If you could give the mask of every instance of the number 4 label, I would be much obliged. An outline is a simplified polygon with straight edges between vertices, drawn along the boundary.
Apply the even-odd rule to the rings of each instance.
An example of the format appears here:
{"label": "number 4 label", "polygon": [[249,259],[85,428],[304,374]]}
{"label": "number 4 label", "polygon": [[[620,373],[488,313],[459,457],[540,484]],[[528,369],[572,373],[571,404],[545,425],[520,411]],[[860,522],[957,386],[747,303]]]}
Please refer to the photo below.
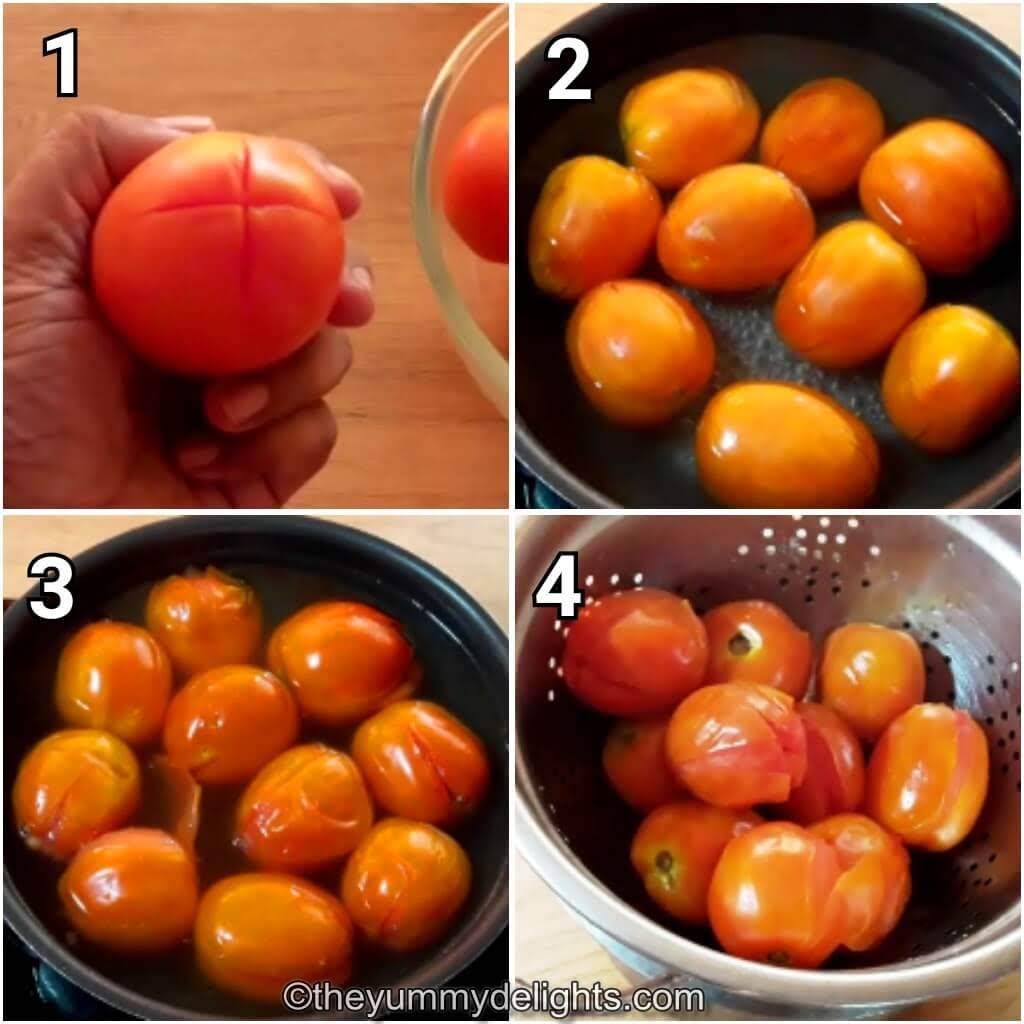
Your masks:
{"label": "number 4 label", "polygon": [[580,607],[584,604],[584,596],[579,587],[578,574],[578,552],[562,551],[556,556],[532,593],[533,607],[557,607],[560,620],[575,620]]}
{"label": "number 4 label", "polygon": [[28,600],[29,609],[39,618],[50,620],[62,619],[69,614],[73,606],[73,597],[68,587],[74,575],[74,565],[70,559],[60,553],[45,553],[35,557],[29,565],[27,571],[28,576],[39,579],[40,597]]}

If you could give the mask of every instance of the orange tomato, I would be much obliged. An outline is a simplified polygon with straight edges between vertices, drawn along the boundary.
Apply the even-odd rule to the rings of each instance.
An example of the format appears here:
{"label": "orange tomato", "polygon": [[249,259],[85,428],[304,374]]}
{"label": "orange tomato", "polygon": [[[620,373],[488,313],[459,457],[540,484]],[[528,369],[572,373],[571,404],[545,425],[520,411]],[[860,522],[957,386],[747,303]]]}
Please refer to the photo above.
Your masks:
{"label": "orange tomato", "polygon": [[689,924],[699,926],[708,924],[708,891],[716,865],[729,842],[761,822],[761,818],[753,811],[738,811],[710,806],[693,801],[679,801],[661,806],[647,816],[636,833],[631,848],[631,861],[652,900],[672,916]]}
{"label": "orange tomato", "polygon": [[807,763],[805,728],[790,696],[772,687],[743,683],[725,683],[701,687],[684,700],[671,716],[666,739],[666,755],[676,776],[694,796],[718,807],[745,808],[761,803],[782,803],[804,779]]}
{"label": "orange tomato", "polygon": [[985,735],[979,725],[964,711],[937,704],[917,704],[895,719],[882,735],[868,762],[866,812],[909,845],[940,852],[957,845],[971,831],[982,809],[988,789],[989,757]]}
{"label": "orange tomato", "polygon": [[793,789],[788,800],[779,809],[780,815],[803,825],[808,825],[828,817],[857,809],[863,800],[865,785],[865,770],[863,753],[858,739],[841,717],[824,705],[800,701],[795,708],[806,730],[807,768],[803,781]]}
{"label": "orange tomato", "polygon": [[584,703],[601,712],[622,717],[646,717],[667,712],[702,682],[708,658],[706,630],[687,600],[653,587],[611,593],[583,608],[569,630],[562,658],[563,677],[572,694]]}
{"label": "orange tomato", "polygon": [[67,860],[85,844],[104,833],[118,828],[128,822],[138,808],[141,797],[140,770],[135,756],[127,745],[112,734],[98,730],[59,730],[38,743],[22,761],[13,787],[12,800],[16,824],[21,835],[30,847],[58,860]]}
{"label": "orange tomato", "polygon": [[830,817],[811,827],[810,832],[824,840],[835,850],[843,872],[836,887],[845,905],[846,922],[843,945],[855,952],[867,950],[878,944],[897,924],[908,902],[911,890],[910,859],[904,846],[875,822],[861,814],[846,813]]}
{"label": "orange tomato", "polygon": [[706,172],[693,180],[674,198],[658,230],[657,251],[661,266],[671,278],[687,286],[714,293],[742,292],[775,283],[800,260],[814,242],[815,218],[803,193],[781,173],[754,164],[734,164]]}
{"label": "orange tomato", "polygon": [[282,874],[252,873],[225,878],[207,890],[201,900],[195,927],[195,946],[198,965],[207,978],[220,988],[249,999],[279,1004],[284,986],[291,981],[344,985],[350,976],[354,949],[354,929],[341,903],[330,894],[301,879]]}
{"label": "orange tomato", "polygon": [[892,720],[925,698],[925,670],[922,654],[915,640],[905,632],[870,623],[848,623],[829,634],[823,647],[818,674],[819,693],[822,703],[840,715],[858,737],[867,742],[875,742]]}
{"label": "orange tomato", "polygon": [[442,188],[443,206],[448,222],[466,245],[482,258],[494,262],[507,263],[509,246],[509,193],[508,164],[509,130],[507,102],[486,109],[470,120],[456,138],[445,169]]}
{"label": "orange tomato", "polygon": [[760,119],[758,104],[747,86],[738,76],[719,68],[689,68],[668,73],[635,86],[627,95],[620,112],[620,132],[629,162],[662,189],[678,189],[699,174],[718,166],[738,160],[749,150],[756,137]]}
{"label": "orange tomato", "polygon": [[426,701],[399,701],[362,723],[353,739],[352,754],[376,802],[387,811],[398,816],[446,827],[454,826],[475,814],[484,798],[489,784],[490,770],[486,748],[473,732],[444,708]]}
{"label": "orange tomato", "polygon": [[973,445],[1003,419],[1015,402],[1020,390],[1020,352],[1009,333],[987,314],[968,306],[943,305],[927,311],[904,330],[891,352],[883,374],[882,393],[887,414],[895,426],[916,445],[935,455],[955,454]]}
{"label": "orange tomato", "polygon": [[171,700],[164,727],[164,747],[172,761],[191,772],[199,782],[206,784],[232,784],[247,781],[269,761],[294,743],[299,732],[299,715],[294,699],[285,685],[269,671],[252,666],[228,665],[212,669],[193,677]]}
{"label": "orange tomato", "polygon": [[880,464],[879,449],[869,429],[855,416],[823,393],[802,386],[773,382],[753,382],[730,385],[713,396],[699,420],[694,444],[701,483],[710,496],[725,506],[778,508],[861,507],[868,503],[877,486]]}
{"label": "orange tomato", "polygon": [[859,187],[861,204],[868,216],[913,251],[928,270],[941,274],[965,274],[982,261],[1009,232],[1015,206],[1012,183],[1001,157],[980,135],[964,125],[946,119],[926,119],[914,123],[893,135],[874,151],[862,170]]}
{"label": "orange tomato", "polygon": [[167,952],[191,936],[200,894],[195,863],[183,846],[169,834],[156,829],[130,828],[108,833],[81,847],[59,881],[59,894],[74,931],[102,947],[125,955]]}
{"label": "orange tomato", "polygon": [[836,891],[842,870],[837,853],[829,843],[805,829],[787,822],[772,822],[757,826],[728,843],[712,876],[708,899],[710,922],[715,935],[725,951],[739,957],[788,967],[811,968],[819,966],[838,948],[847,925],[843,896]]}
{"label": "orange tomato", "polygon": [[336,297],[344,260],[344,234],[340,215],[323,177],[297,147],[281,140],[228,132],[205,132],[178,139],[149,156],[119,183],[102,208],[92,235],[92,284],[101,308],[125,341],[145,360],[169,372],[207,377],[254,371],[281,360],[299,348],[323,325]]}
{"label": "orange tomato", "polygon": [[262,613],[258,598],[248,585],[210,566],[203,572],[192,571],[170,577],[154,586],[147,597],[146,626],[168,653],[176,671],[185,678],[220,665],[253,663],[257,657],[262,631]]}
{"label": "orange tomato", "polygon": [[843,194],[856,184],[861,171],[873,150],[882,142],[885,134],[884,118],[880,107],[872,95],[856,83],[842,78],[826,78],[806,83],[784,98],[765,123],[760,145],[760,158],[763,163],[784,173],[812,199],[829,199]]}
{"label": "orange tomato", "polygon": [[709,662],[705,680],[707,684],[734,682],[755,683],[776,688],[799,700],[806,692],[812,668],[812,649],[809,635],[798,627],[780,607],[762,600],[744,600],[719,605],[704,615],[702,620],[707,631],[709,648]]}
{"label": "orange tomato", "polygon": [[588,401],[608,420],[629,427],[661,426],[689,404],[705,389],[712,375],[715,359],[714,341],[705,322],[691,302],[658,284],[638,280],[622,280],[601,284],[583,297],[568,324],[567,345],[573,372]]}
{"label": "orange tomato", "polygon": [[158,737],[172,686],[171,665],[163,649],[146,630],[124,622],[102,621],[85,626],[75,634],[61,652],[57,670],[56,701],[58,713],[64,722],[72,726],[107,730],[130,744],[145,745]]}
{"label": "orange tomato", "polygon": [[457,841],[430,825],[391,817],[376,825],[346,861],[341,884],[342,901],[358,930],[375,945],[394,952],[410,952],[434,943],[449,929],[468,897],[471,883],[471,863]]}
{"label": "orange tomato", "polygon": [[668,763],[665,747],[668,718],[644,720],[621,720],[615,723],[609,733],[602,751],[602,764],[605,775],[612,787],[621,798],[636,810],[644,814],[659,806],[679,799],[683,792]]}
{"label": "orange tomato", "polygon": [[640,173],[599,156],[577,157],[556,167],[546,180],[530,221],[528,249],[530,273],[538,288],[557,297],[572,300],[601,283],[629,276],[644,263],[653,243],[663,208],[659,195],[651,183]]}
{"label": "orange tomato", "polygon": [[420,681],[420,669],[414,660],[414,653],[398,622],[369,605],[347,601],[327,601],[308,606],[284,621],[270,637],[267,654],[270,670],[293,686],[303,714],[326,725],[353,724],[394,701],[410,696]]}
{"label": "orange tomato", "polygon": [[370,829],[373,818],[373,807],[359,768],[350,756],[318,743],[295,747],[276,757],[252,780],[240,799],[236,814],[236,845],[255,863],[266,869],[300,872],[312,871],[338,860],[353,850]]}
{"label": "orange tomato", "polygon": [[926,278],[915,256],[875,224],[865,221],[850,221],[824,233],[786,279],[776,300],[774,316],[779,335],[793,350],[819,366],[838,369],[849,368],[868,361],[886,352],[925,303]]}

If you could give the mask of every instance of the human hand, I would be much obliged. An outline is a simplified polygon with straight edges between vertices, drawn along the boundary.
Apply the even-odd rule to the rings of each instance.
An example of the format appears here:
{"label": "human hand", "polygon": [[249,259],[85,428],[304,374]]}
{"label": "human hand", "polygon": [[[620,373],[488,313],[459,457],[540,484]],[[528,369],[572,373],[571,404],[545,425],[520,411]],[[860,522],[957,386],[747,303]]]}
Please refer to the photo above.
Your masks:
{"label": "human hand", "polygon": [[[89,289],[89,246],[93,225],[109,193],[141,160],[182,135],[214,128],[206,117],[146,118],[103,109],[86,109],[67,117],[43,140],[6,189],[4,223],[4,495],[6,507],[236,507],[279,507],[324,465],[336,441],[336,422],[322,397],[342,379],[352,361],[348,339],[338,328],[364,325],[374,314],[370,267],[360,262],[346,268],[327,326],[291,357],[261,372],[199,383],[166,376],[141,362],[107,324]],[[362,202],[362,189],[352,178],[305,144],[294,143],[320,168],[343,218],[353,217]]]}

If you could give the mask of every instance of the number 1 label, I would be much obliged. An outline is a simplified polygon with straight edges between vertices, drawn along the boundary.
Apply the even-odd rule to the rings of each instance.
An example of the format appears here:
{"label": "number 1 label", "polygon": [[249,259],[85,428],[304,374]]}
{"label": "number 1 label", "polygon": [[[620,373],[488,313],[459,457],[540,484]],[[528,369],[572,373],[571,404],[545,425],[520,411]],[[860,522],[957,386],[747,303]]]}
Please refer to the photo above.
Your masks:
{"label": "number 1 label", "polygon": [[44,57],[56,52],[57,58],[57,90],[56,94],[58,98],[67,98],[78,97],[77,64],[77,28],[70,28],[43,38],[42,43],[42,53]]}

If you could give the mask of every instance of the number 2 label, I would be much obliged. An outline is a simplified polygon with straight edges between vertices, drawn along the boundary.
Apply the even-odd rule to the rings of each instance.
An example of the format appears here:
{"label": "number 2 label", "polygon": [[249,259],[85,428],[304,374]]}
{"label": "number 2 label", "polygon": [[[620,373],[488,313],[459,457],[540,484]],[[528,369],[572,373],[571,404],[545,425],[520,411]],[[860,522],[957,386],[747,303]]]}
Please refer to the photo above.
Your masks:
{"label": "number 2 label", "polygon": [[592,97],[592,89],[582,87],[571,87],[586,67],[589,59],[589,49],[585,40],[572,36],[563,36],[553,40],[549,45],[545,55],[548,60],[558,60],[564,53],[571,52],[574,56],[573,62],[549,90],[548,97],[552,100],[581,100],[590,101]]}
{"label": "number 2 label", "polygon": [[532,599],[534,607],[555,607],[559,609],[558,614],[561,620],[575,620],[580,607],[584,604],[584,597],[579,587],[578,574],[578,552],[562,551],[556,556],[533,592]]}

